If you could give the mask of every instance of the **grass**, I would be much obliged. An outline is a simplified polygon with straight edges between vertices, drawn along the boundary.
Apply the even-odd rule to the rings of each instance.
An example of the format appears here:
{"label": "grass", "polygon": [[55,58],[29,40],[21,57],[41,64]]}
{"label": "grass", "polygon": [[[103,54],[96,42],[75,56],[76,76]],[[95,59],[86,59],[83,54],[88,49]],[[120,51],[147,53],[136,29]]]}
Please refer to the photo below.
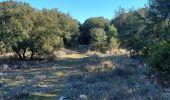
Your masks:
{"label": "grass", "polygon": [[[66,83],[70,83],[68,91],[65,91],[65,96],[66,94],[69,99],[73,99],[73,98],[77,100],[81,94],[85,94],[91,100],[133,100],[140,99],[138,100],[148,99],[155,100],[156,97],[157,99],[157,95],[159,90],[155,88],[155,85],[151,84],[144,75],[146,74],[142,73],[145,69],[144,67],[142,68],[139,67],[140,65],[138,61],[131,59],[127,56],[125,55],[113,56],[104,55],[94,54],[84,59],[84,66],[80,66],[80,70],[84,73],[83,74],[77,75],[72,75],[68,78]],[[84,72],[89,72],[87,73]]]}
{"label": "grass", "polygon": [[14,87],[15,86],[21,85],[26,83],[25,80],[13,80],[7,83],[9,84],[6,85]]}
{"label": "grass", "polygon": [[63,55],[62,58],[65,59],[80,59],[88,57],[86,54],[70,54],[68,55]]}
{"label": "grass", "polygon": [[38,94],[34,94],[27,98],[26,100],[55,100],[57,95],[56,94],[44,93],[36,93]]}
{"label": "grass", "polygon": [[[5,72],[7,73],[7,77],[6,77],[3,79],[0,80],[8,86],[6,90],[1,92],[8,92],[10,93],[9,89],[12,88],[14,89],[23,85],[25,85],[29,84],[34,87],[48,88],[48,85],[60,86],[59,81],[61,80],[65,77],[69,76],[69,75],[77,72],[74,72],[72,67],[73,67],[79,63],[79,59],[82,59],[87,56],[84,55],[86,54],[72,54],[70,55],[64,56],[58,60],[56,61],[44,64],[44,67],[33,69],[28,67],[27,69],[19,69]],[[55,88],[53,93],[46,91],[48,92],[42,93],[41,92],[31,94],[28,99],[35,100],[43,99],[44,100],[49,99],[49,100],[53,99],[57,97],[57,94],[59,94],[64,90],[60,90],[62,87]],[[44,74],[46,77],[44,80],[42,77]],[[24,79],[19,79],[22,78]],[[17,63],[16,61],[15,63]],[[28,61],[27,63],[29,63]],[[51,67],[52,66],[54,67]],[[23,77],[20,77],[21,76]]]}
{"label": "grass", "polygon": [[54,94],[50,93],[52,94],[49,93],[37,93],[32,95],[33,96],[46,97],[56,97],[58,95]]}
{"label": "grass", "polygon": [[[126,55],[104,55],[99,53],[91,52],[81,54],[74,54],[64,55],[51,62],[42,63],[40,62],[34,64],[31,66],[37,66],[37,64],[41,66],[36,68],[27,67],[26,69],[15,69],[12,71],[6,71],[7,75],[4,79],[0,79],[0,82],[4,83],[8,86],[2,88],[0,92],[7,92],[7,95],[3,95],[5,99],[8,94],[13,98],[15,97],[13,93],[11,93],[11,88],[14,90],[19,90],[20,88],[26,89],[31,94],[24,99],[29,100],[57,100],[60,96],[64,96],[71,100],[80,100],[79,95],[86,95],[89,100],[136,100],[136,99],[143,100],[148,99],[155,100],[156,96],[160,92],[157,92],[156,85],[151,84],[148,80],[146,76],[143,72],[145,72],[145,68],[138,68],[139,64],[137,60],[131,59]],[[27,62],[29,67],[33,62]],[[17,75],[22,76],[17,79]],[[24,93],[20,93],[21,97]],[[21,90],[16,92],[22,92],[22,89]],[[30,92],[33,91],[35,92]]]}

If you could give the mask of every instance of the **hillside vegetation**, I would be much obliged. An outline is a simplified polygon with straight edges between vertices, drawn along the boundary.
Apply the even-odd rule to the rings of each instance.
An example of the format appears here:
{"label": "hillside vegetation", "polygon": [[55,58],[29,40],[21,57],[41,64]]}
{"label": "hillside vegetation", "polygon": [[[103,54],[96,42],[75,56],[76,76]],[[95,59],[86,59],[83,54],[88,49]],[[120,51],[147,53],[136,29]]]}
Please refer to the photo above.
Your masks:
{"label": "hillside vegetation", "polygon": [[59,100],[138,100],[170,100],[170,39],[170,0],[148,0],[148,4],[144,8],[126,10],[120,7],[115,13],[115,17],[110,20],[103,17],[93,17],[86,19],[84,23],[79,22],[68,14],[63,13],[56,9],[41,9],[41,10],[34,8],[29,4],[25,2],[16,2],[12,0],[0,2],[0,99],[3,100]]}

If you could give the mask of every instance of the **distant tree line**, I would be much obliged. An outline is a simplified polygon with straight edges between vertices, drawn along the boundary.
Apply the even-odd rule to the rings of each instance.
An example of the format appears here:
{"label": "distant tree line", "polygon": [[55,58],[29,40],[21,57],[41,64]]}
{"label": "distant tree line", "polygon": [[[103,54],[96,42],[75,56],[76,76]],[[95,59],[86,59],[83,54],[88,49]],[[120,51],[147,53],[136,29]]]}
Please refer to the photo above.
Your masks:
{"label": "distant tree line", "polygon": [[113,48],[110,46],[117,46],[118,48],[116,36],[117,38],[117,32],[116,28],[112,25],[111,24],[109,20],[105,19],[102,17],[96,17],[87,19],[82,25],[76,20],[67,14],[65,14],[61,12],[56,9],[45,9],[39,10],[32,7],[27,3],[23,2],[7,1],[5,1],[0,3],[0,44],[1,52],[15,52],[20,59],[32,59],[37,56],[42,56],[51,54],[55,51],[65,47],[69,47],[77,45],[78,43],[83,44],[87,44],[91,46],[91,50],[95,50],[97,51],[104,52],[110,48]]}

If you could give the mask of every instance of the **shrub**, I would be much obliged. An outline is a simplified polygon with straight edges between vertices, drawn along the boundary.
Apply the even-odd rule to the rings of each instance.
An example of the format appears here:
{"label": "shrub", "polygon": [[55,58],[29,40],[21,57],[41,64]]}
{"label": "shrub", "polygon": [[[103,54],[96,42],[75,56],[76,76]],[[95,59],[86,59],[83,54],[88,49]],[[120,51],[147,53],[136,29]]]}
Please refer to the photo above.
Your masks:
{"label": "shrub", "polygon": [[111,50],[118,49],[119,45],[118,40],[116,38],[112,37],[109,44],[109,47]]}
{"label": "shrub", "polygon": [[90,44],[91,38],[90,32],[91,33],[90,31],[93,29],[98,28],[105,30],[106,30],[106,28],[109,24],[109,20],[102,17],[94,17],[90,18],[86,20],[85,21],[80,28],[80,33],[79,42],[82,44]]}
{"label": "shrub", "polygon": [[91,41],[90,40],[91,44],[90,42],[91,48],[92,50],[97,51],[103,52],[106,51],[107,46],[106,45],[106,33],[103,29],[97,28],[95,28],[90,31]]}
{"label": "shrub", "polygon": [[160,42],[160,43],[152,47],[149,54],[150,56],[149,60],[149,64],[151,65],[153,69],[156,69],[159,73],[161,75],[165,76],[166,78],[170,78],[170,44],[167,42]]}
{"label": "shrub", "polygon": [[22,2],[19,3],[12,0],[13,1],[7,1],[1,2],[0,7],[1,14],[0,15],[0,53],[7,52],[11,51],[15,53],[18,57],[19,58],[23,60],[28,59],[32,59],[36,57],[39,57],[46,56],[53,53],[57,50],[62,48],[65,46],[69,47],[70,46],[76,45],[76,42],[78,37],[79,29],[78,31],[79,26],[78,21],[77,21],[70,16],[59,11],[55,9],[48,10],[46,9],[40,10],[38,11],[34,8],[29,5],[29,4]]}

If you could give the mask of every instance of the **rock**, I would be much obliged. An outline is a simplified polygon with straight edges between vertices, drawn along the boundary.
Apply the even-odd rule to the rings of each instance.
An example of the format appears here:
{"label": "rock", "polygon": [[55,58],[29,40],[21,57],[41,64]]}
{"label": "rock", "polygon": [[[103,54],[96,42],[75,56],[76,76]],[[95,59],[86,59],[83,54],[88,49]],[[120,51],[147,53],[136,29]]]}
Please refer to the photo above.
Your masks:
{"label": "rock", "polygon": [[62,96],[57,100],[66,100],[66,97]]}
{"label": "rock", "polygon": [[6,77],[8,75],[5,73],[1,73],[0,71],[0,77]]}
{"label": "rock", "polygon": [[18,68],[18,65],[14,65],[13,68],[16,69]]}
{"label": "rock", "polygon": [[34,79],[40,80],[44,80],[48,77],[45,75],[38,75],[34,77],[36,78]]}
{"label": "rock", "polygon": [[88,100],[88,97],[85,95],[80,95],[79,98],[83,100]]}
{"label": "rock", "polygon": [[17,80],[24,80],[25,78],[23,76],[19,75],[14,78]]}
{"label": "rock", "polygon": [[1,70],[5,71],[8,70],[9,70],[9,66],[7,64],[3,64],[1,68]]}

